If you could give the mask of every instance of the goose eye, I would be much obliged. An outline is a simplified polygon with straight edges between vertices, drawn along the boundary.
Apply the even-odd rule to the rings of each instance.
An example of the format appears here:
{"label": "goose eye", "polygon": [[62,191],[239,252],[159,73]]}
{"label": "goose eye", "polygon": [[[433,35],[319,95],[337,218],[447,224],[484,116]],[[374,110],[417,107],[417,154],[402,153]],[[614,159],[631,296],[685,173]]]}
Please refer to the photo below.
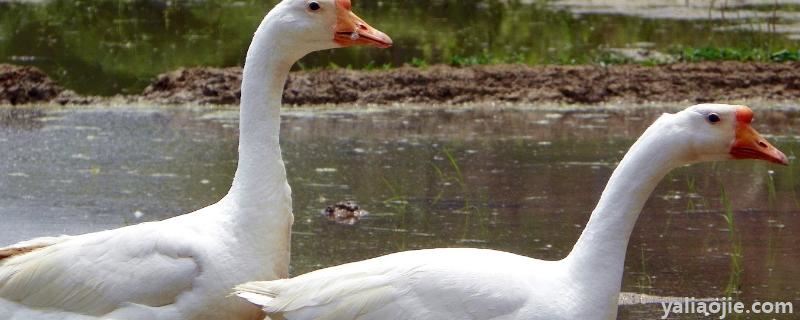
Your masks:
{"label": "goose eye", "polygon": [[320,9],[321,7],[319,3],[315,1],[313,1],[308,4],[308,8],[312,11],[316,11]]}
{"label": "goose eye", "polygon": [[718,114],[714,113],[712,113],[708,115],[708,121],[712,123],[716,123],[720,121],[721,121],[721,119]]}

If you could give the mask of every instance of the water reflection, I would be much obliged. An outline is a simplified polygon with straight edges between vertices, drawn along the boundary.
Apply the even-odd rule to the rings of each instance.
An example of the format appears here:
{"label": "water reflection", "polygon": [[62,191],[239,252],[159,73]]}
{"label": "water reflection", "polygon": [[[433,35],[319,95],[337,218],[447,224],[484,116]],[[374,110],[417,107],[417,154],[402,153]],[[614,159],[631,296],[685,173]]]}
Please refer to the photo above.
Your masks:
{"label": "water reflection", "polygon": [[[791,28],[792,21],[783,16],[797,17],[793,6],[785,4],[762,3],[752,5],[748,10],[765,9],[767,16],[744,19],[732,12],[725,19],[696,17],[690,21],[675,20],[676,16],[686,18],[680,7],[703,12],[703,4],[673,5],[659,12],[672,16],[652,16],[637,14],[642,6],[611,5],[624,13],[585,8],[594,1],[411,0],[354,1],[358,13],[394,38],[396,44],[391,50],[352,49],[312,54],[301,62],[301,68],[334,67],[380,68],[386,65],[449,63],[522,62],[534,64],[549,63],[591,63],[605,49],[645,44],[661,51],[677,46],[701,47],[712,46],[741,48],[764,47],[778,49],[798,49],[798,44],[775,26],[775,18],[769,12],[781,13],[781,28]],[[89,1],[52,0],[41,3],[0,1],[0,62],[37,65],[68,87],[82,93],[96,94],[137,93],[156,75],[183,66],[232,66],[241,64],[253,31],[267,10],[278,1],[234,0],[179,1]],[[769,28],[745,27],[773,23]]]}
{"label": "water reflection", "polygon": [[42,110],[34,109],[0,109],[0,127],[9,127],[21,129],[35,129],[40,128],[44,125],[42,122],[37,120],[44,116],[44,112]]}
{"label": "water reflection", "polygon": [[[488,247],[546,259],[561,259],[575,243],[614,166],[631,143],[661,111],[652,109],[623,110],[606,112],[512,108],[474,108],[461,110],[354,112],[327,112],[287,111],[282,130],[283,151],[293,192],[295,217],[292,271],[295,275],[328,266],[402,250],[437,247]],[[227,190],[235,167],[236,151],[235,109],[117,109],[45,112],[21,121],[41,122],[40,126],[16,126],[14,121],[0,122],[0,214],[5,222],[0,228],[0,243],[9,243],[35,236],[83,232],[160,219],[197,209],[216,201]],[[719,297],[730,283],[732,243],[721,198],[723,188],[730,198],[743,254],[741,278],[736,284],[744,301],[799,301],[800,281],[794,274],[800,255],[797,246],[800,211],[796,160],[787,168],[749,161],[690,166],[676,170],[659,185],[638,223],[629,246],[623,290],[665,296]],[[758,111],[757,130],[772,135],[775,145],[791,155],[800,145],[797,109],[777,112]],[[353,227],[328,221],[319,214],[327,205],[353,198],[370,214]],[[638,319],[644,314],[660,315],[658,307],[624,307],[621,318]]]}

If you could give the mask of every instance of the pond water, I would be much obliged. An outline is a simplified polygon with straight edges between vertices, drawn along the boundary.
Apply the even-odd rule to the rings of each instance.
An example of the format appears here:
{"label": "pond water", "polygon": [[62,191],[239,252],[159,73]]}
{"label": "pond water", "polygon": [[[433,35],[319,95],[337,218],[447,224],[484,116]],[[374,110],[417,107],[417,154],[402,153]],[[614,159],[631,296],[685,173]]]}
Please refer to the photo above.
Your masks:
{"label": "pond water", "polygon": [[[554,63],[563,64],[597,62],[608,48],[646,47],[661,51],[682,47],[764,48],[774,50],[800,48],[800,8],[796,0],[737,0],[721,1],[699,0],[658,0],[654,1],[586,0],[527,1],[513,0],[390,0],[377,1],[355,0],[355,11],[373,25],[391,35],[396,45],[388,50],[358,48],[311,54],[297,68],[333,67],[377,68],[407,64],[517,62],[532,64]],[[0,0],[0,62],[38,66],[67,87],[83,94],[113,95],[119,93],[139,93],[156,75],[185,66],[233,66],[241,64],[254,29],[277,0],[207,0],[177,1],[149,0],[44,0],[40,1]]]}
{"label": "pond water", "polygon": [[[403,250],[438,247],[476,247],[497,249],[544,259],[558,259],[566,255],[576,241],[614,167],[632,142],[662,110],[653,109],[585,110],[475,107],[455,110],[311,111],[303,109],[286,109],[282,129],[283,152],[294,197],[295,219],[291,274],[302,274],[316,269]],[[228,189],[236,165],[237,117],[236,109],[196,108],[96,107],[70,110],[0,109],[0,246],[42,235],[74,234],[162,219],[201,208],[218,200]],[[756,128],[794,160],[788,168],[750,161],[695,165],[674,170],[656,189],[638,222],[628,249],[623,291],[663,296],[720,297],[731,287],[743,301],[789,301],[800,306],[800,279],[796,273],[800,258],[800,232],[799,165],[794,156],[800,148],[800,108],[778,111],[757,111]],[[326,206],[345,199],[354,199],[371,214],[354,225],[333,224],[320,214]],[[622,307],[621,320],[661,316],[660,305]],[[725,197],[732,204],[733,228],[723,218]],[[740,268],[732,267],[732,252],[741,251]]]}

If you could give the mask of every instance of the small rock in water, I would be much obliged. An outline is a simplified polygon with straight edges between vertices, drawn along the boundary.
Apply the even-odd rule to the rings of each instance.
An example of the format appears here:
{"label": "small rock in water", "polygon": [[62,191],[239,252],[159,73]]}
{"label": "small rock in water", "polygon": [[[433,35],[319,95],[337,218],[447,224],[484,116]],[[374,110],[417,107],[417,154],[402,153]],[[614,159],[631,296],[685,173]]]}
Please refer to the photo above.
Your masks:
{"label": "small rock in water", "polygon": [[328,207],[321,213],[330,220],[339,224],[353,225],[359,221],[364,216],[368,215],[368,212],[361,209],[357,203],[353,201],[343,201]]}

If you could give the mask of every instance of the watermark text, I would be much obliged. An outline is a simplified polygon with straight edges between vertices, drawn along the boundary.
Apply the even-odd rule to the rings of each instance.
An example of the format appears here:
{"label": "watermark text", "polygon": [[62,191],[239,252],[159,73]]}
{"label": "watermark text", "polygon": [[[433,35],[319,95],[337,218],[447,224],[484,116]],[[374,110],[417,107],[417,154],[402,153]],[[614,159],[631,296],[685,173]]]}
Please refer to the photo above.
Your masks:
{"label": "watermark text", "polygon": [[714,316],[720,319],[726,319],[728,316],[738,314],[759,314],[763,315],[774,314],[793,314],[793,304],[790,302],[763,302],[757,301],[749,304],[739,301],[734,301],[730,298],[702,299],[690,298],[686,297],[682,301],[660,302],[664,313],[661,319],[667,319],[670,315],[685,314],[697,314],[709,317]]}

